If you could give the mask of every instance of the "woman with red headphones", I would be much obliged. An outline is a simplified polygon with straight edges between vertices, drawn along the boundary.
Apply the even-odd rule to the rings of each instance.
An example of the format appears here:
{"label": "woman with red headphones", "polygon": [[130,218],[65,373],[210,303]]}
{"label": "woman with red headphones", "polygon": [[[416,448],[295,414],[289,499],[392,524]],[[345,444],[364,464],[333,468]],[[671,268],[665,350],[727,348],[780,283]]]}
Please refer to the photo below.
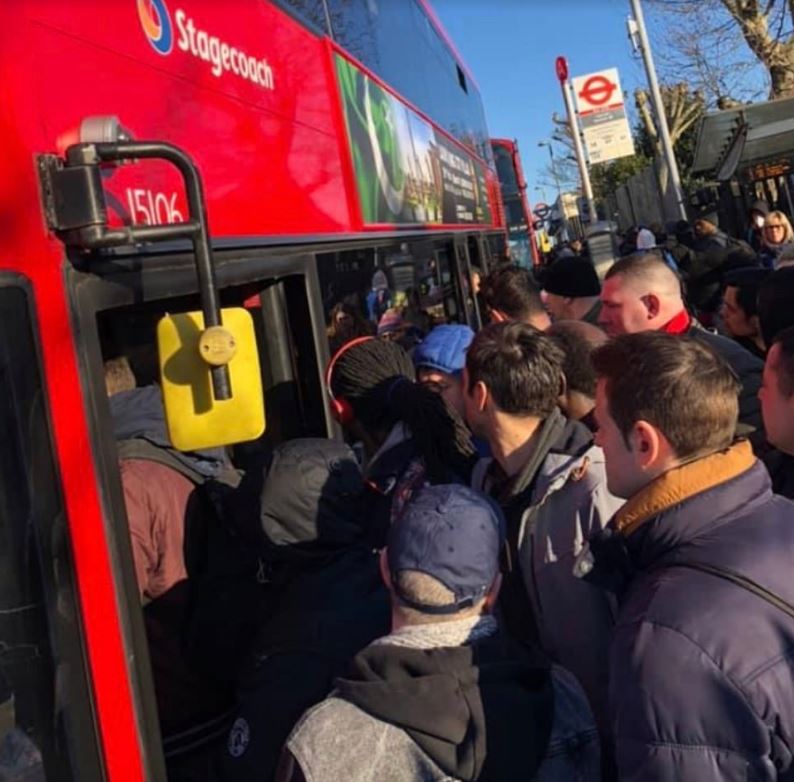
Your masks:
{"label": "woman with red headphones", "polygon": [[351,439],[362,442],[366,456],[365,479],[381,499],[375,512],[375,544],[384,540],[390,521],[397,517],[415,488],[428,483],[468,482],[476,456],[469,431],[456,412],[447,406],[441,396],[416,383],[414,366],[406,351],[395,342],[371,337],[362,337],[347,343],[333,357],[328,365],[325,379],[331,401],[331,412]]}

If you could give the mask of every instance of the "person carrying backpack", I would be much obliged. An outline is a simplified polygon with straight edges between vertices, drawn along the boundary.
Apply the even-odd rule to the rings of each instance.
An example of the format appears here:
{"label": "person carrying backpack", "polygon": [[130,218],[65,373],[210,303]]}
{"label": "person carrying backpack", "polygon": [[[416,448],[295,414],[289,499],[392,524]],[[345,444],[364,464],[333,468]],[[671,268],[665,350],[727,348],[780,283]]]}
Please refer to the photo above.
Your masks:
{"label": "person carrying backpack", "polygon": [[247,660],[240,667],[236,710],[220,759],[220,778],[229,782],[272,780],[283,743],[301,714],[326,696],[335,677],[342,674],[357,651],[388,630],[390,614],[387,592],[380,579],[378,555],[367,542],[367,517],[363,511],[364,481],[351,448],[331,440],[306,438],[280,444],[262,469],[248,471],[238,491],[227,497],[225,510],[230,522],[242,528],[259,528],[258,552],[264,567],[266,593],[258,612],[259,626]]}

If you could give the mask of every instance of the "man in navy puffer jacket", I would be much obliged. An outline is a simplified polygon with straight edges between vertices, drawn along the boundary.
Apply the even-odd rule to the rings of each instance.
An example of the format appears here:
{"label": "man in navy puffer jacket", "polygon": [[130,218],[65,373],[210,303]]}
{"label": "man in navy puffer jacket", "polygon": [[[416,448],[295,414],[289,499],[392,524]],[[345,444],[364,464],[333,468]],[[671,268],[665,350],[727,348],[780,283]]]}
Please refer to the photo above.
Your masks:
{"label": "man in navy puffer jacket", "polygon": [[747,587],[746,578],[794,604],[794,503],[772,493],[768,474],[745,441],[731,443],[737,412],[738,383],[726,364],[703,342],[657,332],[619,336],[593,354],[598,379],[596,415],[600,427],[596,442],[604,449],[609,490],[628,499],[603,532],[577,560],[576,574],[618,591],[621,606],[610,649],[609,707],[621,780],[794,780],[794,617]]}

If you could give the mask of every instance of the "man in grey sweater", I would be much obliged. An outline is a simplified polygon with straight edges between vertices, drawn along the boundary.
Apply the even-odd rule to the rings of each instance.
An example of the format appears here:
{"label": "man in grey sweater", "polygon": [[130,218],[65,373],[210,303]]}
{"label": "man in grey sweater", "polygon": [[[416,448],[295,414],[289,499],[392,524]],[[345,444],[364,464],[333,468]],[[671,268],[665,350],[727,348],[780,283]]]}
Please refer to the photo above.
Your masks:
{"label": "man in grey sweater", "polygon": [[382,555],[382,571],[392,599],[392,633],[370,644],[355,659],[349,677],[337,680],[331,696],[303,716],[288,739],[276,779],[280,782],[343,782],[422,780],[526,780],[599,779],[599,750],[597,732],[584,695],[572,675],[547,663],[538,653],[501,635],[492,611],[500,587],[499,554],[504,542],[504,518],[492,500],[465,486],[430,486],[420,490],[390,530],[387,550]]}

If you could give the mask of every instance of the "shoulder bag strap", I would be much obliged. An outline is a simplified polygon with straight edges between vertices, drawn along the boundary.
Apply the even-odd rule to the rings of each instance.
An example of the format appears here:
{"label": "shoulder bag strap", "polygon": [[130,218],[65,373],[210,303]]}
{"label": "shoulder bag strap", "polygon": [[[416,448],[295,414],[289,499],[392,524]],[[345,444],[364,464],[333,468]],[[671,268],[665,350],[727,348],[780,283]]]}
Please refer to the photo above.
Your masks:
{"label": "shoulder bag strap", "polygon": [[686,568],[706,573],[730,582],[756,595],[785,613],[794,619],[794,606],[775,593],[771,591],[754,581],[732,570],[705,563],[692,561],[677,561],[659,566],[659,570],[677,567]]}

